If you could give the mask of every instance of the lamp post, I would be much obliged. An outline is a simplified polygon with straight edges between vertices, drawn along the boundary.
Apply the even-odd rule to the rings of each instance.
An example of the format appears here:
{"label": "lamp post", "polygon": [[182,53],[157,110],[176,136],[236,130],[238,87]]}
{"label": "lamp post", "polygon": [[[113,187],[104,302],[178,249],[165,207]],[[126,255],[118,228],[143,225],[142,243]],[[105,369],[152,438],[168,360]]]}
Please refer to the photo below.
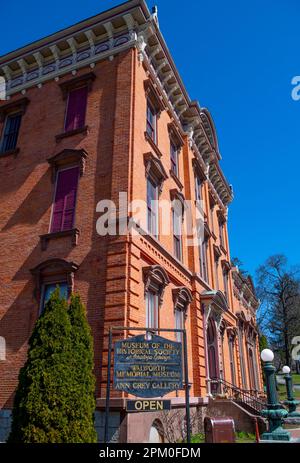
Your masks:
{"label": "lamp post", "polygon": [[264,363],[264,369],[266,381],[267,399],[267,409],[261,411],[262,416],[266,417],[268,421],[269,427],[268,431],[263,433],[260,440],[289,441],[291,437],[290,433],[282,428],[283,419],[288,415],[287,410],[283,409],[278,402],[278,397],[276,388],[275,369],[274,365],[272,363],[274,356],[273,352],[269,349],[264,349],[261,353],[261,358]]}
{"label": "lamp post", "polygon": [[293,388],[292,377],[290,374],[291,369],[287,366],[284,366],[282,370],[284,374],[284,378],[286,383],[287,399],[283,404],[287,405],[289,410],[288,417],[300,417],[300,413],[296,411],[297,405],[300,404],[300,401],[296,400],[295,399],[293,393]]}

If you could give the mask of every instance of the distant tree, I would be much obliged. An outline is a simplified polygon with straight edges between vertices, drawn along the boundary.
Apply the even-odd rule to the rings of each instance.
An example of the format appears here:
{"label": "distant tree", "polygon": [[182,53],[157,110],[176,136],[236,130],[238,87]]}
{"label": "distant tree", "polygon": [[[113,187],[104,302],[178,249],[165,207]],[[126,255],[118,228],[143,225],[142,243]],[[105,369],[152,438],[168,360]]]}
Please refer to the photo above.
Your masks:
{"label": "distant tree", "polygon": [[261,331],[266,334],[267,333],[271,346],[278,357],[277,361],[284,361],[287,365],[291,365],[291,338],[299,332],[300,324],[300,297],[299,270],[296,268],[292,270],[288,268],[286,256],[280,255],[273,255],[257,270],[257,291],[258,295],[261,300],[261,307],[258,319]]}
{"label": "distant tree", "polygon": [[[57,288],[47,303],[43,312],[37,321],[29,342],[28,358],[19,375],[19,383],[15,397],[12,416],[12,428],[7,442],[38,443],[62,443],[95,442],[95,432],[93,428],[92,410],[94,402],[93,395],[93,382],[91,361],[92,357],[92,346],[89,332],[85,324],[82,307],[78,299],[72,299],[73,304],[70,311],[66,300],[60,297],[59,288]],[[82,333],[77,332],[82,328]]]}
{"label": "distant tree", "polygon": [[[261,353],[264,349],[265,349],[269,348],[269,344],[268,341],[267,336],[261,333],[259,333],[259,349]],[[265,380],[265,375],[263,365],[262,359],[261,361],[260,359],[261,363],[261,369],[263,376],[264,382]]]}
{"label": "distant tree", "polygon": [[263,334],[262,333],[259,337],[259,348],[261,353],[263,351],[261,350],[267,349],[269,346],[267,337]]}
{"label": "distant tree", "polygon": [[244,269],[244,264],[238,257],[235,257],[231,258],[231,263],[234,267],[238,267],[239,272],[245,277],[247,277],[249,275],[247,271],[247,270]]}

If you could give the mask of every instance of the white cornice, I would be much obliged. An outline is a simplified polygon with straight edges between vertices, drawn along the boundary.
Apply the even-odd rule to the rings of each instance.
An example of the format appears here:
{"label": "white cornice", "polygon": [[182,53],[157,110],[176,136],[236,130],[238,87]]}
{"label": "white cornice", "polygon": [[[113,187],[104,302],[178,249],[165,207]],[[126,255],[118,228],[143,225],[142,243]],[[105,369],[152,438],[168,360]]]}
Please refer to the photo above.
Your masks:
{"label": "white cornice", "polygon": [[174,120],[179,125],[180,129],[190,137],[192,145],[197,146],[197,152],[205,164],[210,166],[208,178],[212,185],[222,205],[226,206],[232,199],[232,192],[218,165],[220,157],[217,144],[215,132],[211,118],[207,110],[201,108],[198,103],[191,101],[187,93],[163,38],[158,27],[157,14],[151,15],[144,0],[133,0],[51,36],[0,58],[0,72],[6,79],[8,97],[18,92],[25,93],[28,88],[35,86],[40,87],[42,83],[52,79],[56,80],[63,75],[89,65],[93,68],[96,62],[109,58],[131,47],[137,47],[139,54],[139,58],[148,68],[160,88],[165,104]]}
{"label": "white cornice", "polygon": [[249,284],[236,268],[232,270],[232,274],[234,285],[241,299],[247,308],[255,310],[257,310],[259,306],[259,301],[256,296],[253,292],[252,289]]}

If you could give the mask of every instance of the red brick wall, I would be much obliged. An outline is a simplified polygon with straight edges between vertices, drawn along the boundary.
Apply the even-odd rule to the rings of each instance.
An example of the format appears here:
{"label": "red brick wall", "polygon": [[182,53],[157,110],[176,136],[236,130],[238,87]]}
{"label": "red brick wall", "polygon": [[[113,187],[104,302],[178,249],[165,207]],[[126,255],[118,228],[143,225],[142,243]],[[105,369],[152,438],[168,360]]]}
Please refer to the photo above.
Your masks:
{"label": "red brick wall", "polygon": [[[96,75],[92,90],[89,94],[86,121],[90,131],[87,136],[79,134],[56,142],[55,136],[63,131],[65,104],[59,84],[54,81],[48,82],[41,88],[31,88],[26,95],[31,100],[22,121],[18,144],[20,151],[17,157],[4,157],[0,159],[0,193],[3,203],[0,213],[1,240],[0,265],[0,336],[6,337],[7,349],[7,362],[0,362],[1,387],[0,392],[0,407],[11,407],[11,400],[16,384],[19,370],[26,357],[27,342],[38,314],[38,304],[34,297],[34,281],[29,269],[54,256],[76,262],[79,266],[75,281],[75,290],[79,292],[88,309],[88,317],[93,331],[98,395],[100,385],[104,344],[104,318],[108,322],[124,319],[124,304],[126,296],[125,274],[126,248],[122,241],[98,236],[96,232],[96,205],[101,199],[114,198],[118,189],[126,187],[129,132],[129,109],[131,89],[131,71],[132,51],[128,51],[111,61],[107,60],[98,64],[93,71]],[[73,247],[69,237],[50,241],[46,251],[41,251],[39,235],[48,233],[54,185],[51,181],[51,171],[47,159],[65,148],[86,149],[88,156],[85,171],[79,182],[75,225],[80,231],[78,245]],[[82,69],[77,75],[86,73],[89,69]],[[60,82],[74,77],[68,74]],[[117,290],[116,282],[119,277]]]}
{"label": "red brick wall", "polygon": [[[0,213],[0,335],[7,339],[7,361],[0,363],[0,408],[10,408],[20,368],[26,359],[27,342],[38,314],[38,304],[34,296],[34,280],[29,270],[50,258],[56,257],[75,262],[80,267],[75,275],[75,291],[79,292],[86,306],[94,338],[95,358],[95,370],[97,377],[97,398],[105,395],[108,337],[108,328],[113,325],[145,326],[145,307],[142,267],[158,262],[167,272],[170,280],[160,312],[160,327],[175,327],[172,296],[172,288],[186,285],[192,292],[194,299],[189,309],[186,323],[189,354],[189,376],[192,383],[192,396],[206,395],[206,380],[203,320],[200,303],[200,293],[210,287],[192,274],[199,273],[199,252],[197,247],[187,247],[183,236],[183,265],[178,264],[173,257],[173,236],[159,236],[159,244],[146,237],[100,237],[96,231],[96,222],[99,216],[95,208],[100,199],[111,199],[117,203],[120,190],[128,192],[129,199],[146,199],[146,184],[143,154],[152,150],[144,135],[146,124],[146,102],[144,82],[148,77],[145,67],[138,61],[136,50],[129,50],[109,60],[98,63],[93,70],[96,76],[88,101],[86,119],[88,135],[78,134],[56,142],[55,136],[63,131],[65,105],[59,83],[72,78],[70,74],[57,81],[46,82],[41,88],[30,88],[25,95],[31,100],[22,121],[18,144],[20,151],[17,157],[0,157],[0,195],[2,202]],[[79,182],[75,225],[80,231],[78,243],[74,248],[69,237],[51,240],[46,250],[42,251],[39,236],[48,232],[54,188],[51,178],[51,171],[47,159],[66,148],[84,148],[88,154],[85,171]],[[185,198],[194,200],[193,154],[185,137],[180,156],[179,172]],[[158,121],[158,144],[166,172],[170,171],[170,145],[168,124],[172,119],[169,111],[163,110]],[[161,199],[170,200],[170,190],[178,187],[170,175],[164,184]],[[215,284],[213,264],[213,240],[209,242],[209,283]],[[224,315],[230,325],[234,325],[237,319],[232,312]],[[203,194],[208,204],[208,185],[205,183]],[[89,68],[80,70],[77,75],[91,72]],[[228,369],[228,357],[225,353],[226,364]],[[230,290],[230,304],[232,307],[232,295]],[[223,283],[219,275],[220,289]],[[218,244],[218,229],[215,240]],[[229,249],[225,257],[229,260]]]}

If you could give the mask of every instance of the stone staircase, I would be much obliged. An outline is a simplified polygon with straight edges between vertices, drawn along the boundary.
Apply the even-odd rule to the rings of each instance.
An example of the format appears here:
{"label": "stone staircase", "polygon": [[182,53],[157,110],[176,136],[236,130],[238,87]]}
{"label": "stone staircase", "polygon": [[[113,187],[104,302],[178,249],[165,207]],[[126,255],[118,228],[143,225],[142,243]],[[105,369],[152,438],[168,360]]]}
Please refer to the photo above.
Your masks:
{"label": "stone staircase", "polygon": [[261,415],[261,411],[267,407],[266,399],[256,391],[251,391],[242,389],[220,378],[210,379],[210,385],[213,392],[208,405],[207,414],[214,417],[221,416],[231,416],[235,422],[236,430],[255,433],[256,423],[257,423],[261,434],[266,428],[266,420]]}

